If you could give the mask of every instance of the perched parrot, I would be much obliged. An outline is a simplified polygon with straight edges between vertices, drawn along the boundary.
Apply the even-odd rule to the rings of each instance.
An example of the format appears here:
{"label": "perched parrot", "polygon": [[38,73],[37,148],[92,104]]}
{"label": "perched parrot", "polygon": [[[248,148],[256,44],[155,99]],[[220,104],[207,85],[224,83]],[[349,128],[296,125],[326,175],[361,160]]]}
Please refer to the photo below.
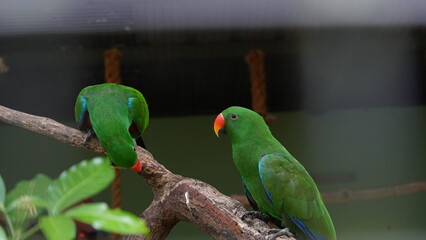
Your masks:
{"label": "perched parrot", "polygon": [[133,88],[112,83],[105,83],[86,87],[82,90],[77,97],[75,108],[75,117],[78,124],[78,128],[83,131],[88,131],[86,140],[94,133],[109,156],[112,163],[117,166],[131,169],[138,172],[141,170],[141,164],[134,149],[135,144],[135,140],[138,145],[145,147],[142,140],[141,135],[147,127],[149,120],[149,115],[148,106],[144,97],[139,91]]}
{"label": "perched parrot", "polygon": [[274,223],[281,228],[285,225],[286,229],[278,230],[270,239],[283,235],[291,236],[289,229],[299,238],[336,240],[336,235],[333,223],[315,183],[303,166],[293,157],[279,141],[275,139],[261,116],[254,111],[241,107],[234,106],[226,109],[216,117],[214,124],[214,132],[219,138],[219,131],[224,132],[229,136],[232,146],[232,158],[242,178],[245,193],[251,205],[256,212],[250,212],[249,215],[260,217],[265,214]]}

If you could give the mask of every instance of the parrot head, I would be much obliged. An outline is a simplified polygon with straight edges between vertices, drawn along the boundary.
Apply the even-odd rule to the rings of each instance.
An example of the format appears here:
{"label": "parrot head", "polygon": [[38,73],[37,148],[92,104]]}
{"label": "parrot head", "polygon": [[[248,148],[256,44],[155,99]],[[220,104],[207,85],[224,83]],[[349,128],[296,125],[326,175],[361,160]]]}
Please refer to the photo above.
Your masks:
{"label": "parrot head", "polygon": [[268,128],[262,117],[257,113],[249,109],[237,106],[233,106],[226,109],[222,112],[218,114],[214,122],[214,130],[215,134],[219,137],[220,131],[229,135],[231,139],[241,137],[247,136],[247,134],[256,134],[256,130],[260,128],[256,126],[260,126]]}
{"label": "parrot head", "polygon": [[115,165],[120,167],[129,168],[137,172],[141,171],[142,167],[142,163],[138,160],[137,155],[134,149],[134,146],[127,144],[117,144],[115,145],[114,146],[114,151],[109,151],[109,155],[111,162]]}
{"label": "parrot head", "polygon": [[138,158],[137,161],[134,166],[133,165],[130,169],[134,170],[132,171],[140,172],[142,169],[142,165],[140,161],[139,160]]}

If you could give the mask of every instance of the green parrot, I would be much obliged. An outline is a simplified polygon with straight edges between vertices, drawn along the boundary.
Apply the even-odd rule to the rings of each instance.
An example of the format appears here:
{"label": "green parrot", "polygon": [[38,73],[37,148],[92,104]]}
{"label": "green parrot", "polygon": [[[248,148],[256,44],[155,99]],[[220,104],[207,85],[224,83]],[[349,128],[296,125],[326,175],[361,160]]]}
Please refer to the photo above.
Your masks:
{"label": "green parrot", "polygon": [[214,131],[219,138],[219,130],[228,134],[232,144],[232,158],[242,178],[245,193],[251,205],[256,212],[248,212],[249,215],[259,217],[265,215],[280,228],[287,227],[281,230],[277,229],[271,239],[284,235],[293,236],[289,230],[295,233],[298,238],[306,238],[316,240],[322,239],[335,240],[336,235],[333,223],[315,183],[312,178],[302,165],[293,157],[279,141],[275,139],[261,116],[254,111],[241,107],[234,106],[226,109],[216,117],[214,124]]}
{"label": "green parrot", "polygon": [[94,133],[109,156],[112,163],[117,166],[125,168],[130,168],[135,171],[140,172],[142,167],[140,162],[134,149],[135,143],[145,148],[141,135],[147,127],[149,120],[149,115],[148,106],[144,97],[139,91],[133,88],[112,83],[106,83],[87,87],[82,90],[77,97],[75,108],[75,118],[78,123],[78,128],[83,131],[88,131],[86,141]]}

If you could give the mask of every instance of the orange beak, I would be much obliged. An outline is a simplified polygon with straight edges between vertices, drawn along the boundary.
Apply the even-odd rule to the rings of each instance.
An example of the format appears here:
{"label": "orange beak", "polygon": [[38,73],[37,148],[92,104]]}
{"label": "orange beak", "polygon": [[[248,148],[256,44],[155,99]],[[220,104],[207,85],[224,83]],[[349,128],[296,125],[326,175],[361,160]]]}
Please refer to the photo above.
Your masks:
{"label": "orange beak", "polygon": [[219,136],[219,130],[223,128],[225,124],[225,120],[222,113],[220,113],[216,118],[214,122],[214,131],[217,136],[218,138]]}
{"label": "orange beak", "polygon": [[140,172],[142,168],[142,165],[140,161],[139,162],[139,158],[136,163],[133,167],[129,168],[137,172]]}

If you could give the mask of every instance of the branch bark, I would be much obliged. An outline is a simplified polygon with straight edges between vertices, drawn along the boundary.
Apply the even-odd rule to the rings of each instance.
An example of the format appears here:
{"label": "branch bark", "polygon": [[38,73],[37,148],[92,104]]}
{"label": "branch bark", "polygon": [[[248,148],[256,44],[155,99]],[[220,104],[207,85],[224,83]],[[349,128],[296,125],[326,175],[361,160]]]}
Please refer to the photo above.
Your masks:
{"label": "branch bark", "polygon": [[[269,228],[267,224],[257,219],[253,219],[242,221],[240,218],[245,211],[244,206],[236,200],[224,195],[210,185],[201,181],[174,174],[155,160],[151,153],[141,147],[136,147],[137,155],[143,166],[142,171],[138,174],[153,188],[154,198],[151,204],[141,215],[147,222],[151,230],[151,239],[165,239],[173,227],[180,221],[187,221],[203,230],[214,239],[227,239],[258,240],[265,239],[266,235],[262,233]],[[0,121],[36,132],[73,146],[87,149],[99,153],[105,153],[98,140],[93,138],[84,144],[85,134],[76,129],[68,127],[51,119],[24,113],[4,107],[0,105]],[[130,235],[123,238],[127,240],[141,240],[146,238],[140,235]]]}

